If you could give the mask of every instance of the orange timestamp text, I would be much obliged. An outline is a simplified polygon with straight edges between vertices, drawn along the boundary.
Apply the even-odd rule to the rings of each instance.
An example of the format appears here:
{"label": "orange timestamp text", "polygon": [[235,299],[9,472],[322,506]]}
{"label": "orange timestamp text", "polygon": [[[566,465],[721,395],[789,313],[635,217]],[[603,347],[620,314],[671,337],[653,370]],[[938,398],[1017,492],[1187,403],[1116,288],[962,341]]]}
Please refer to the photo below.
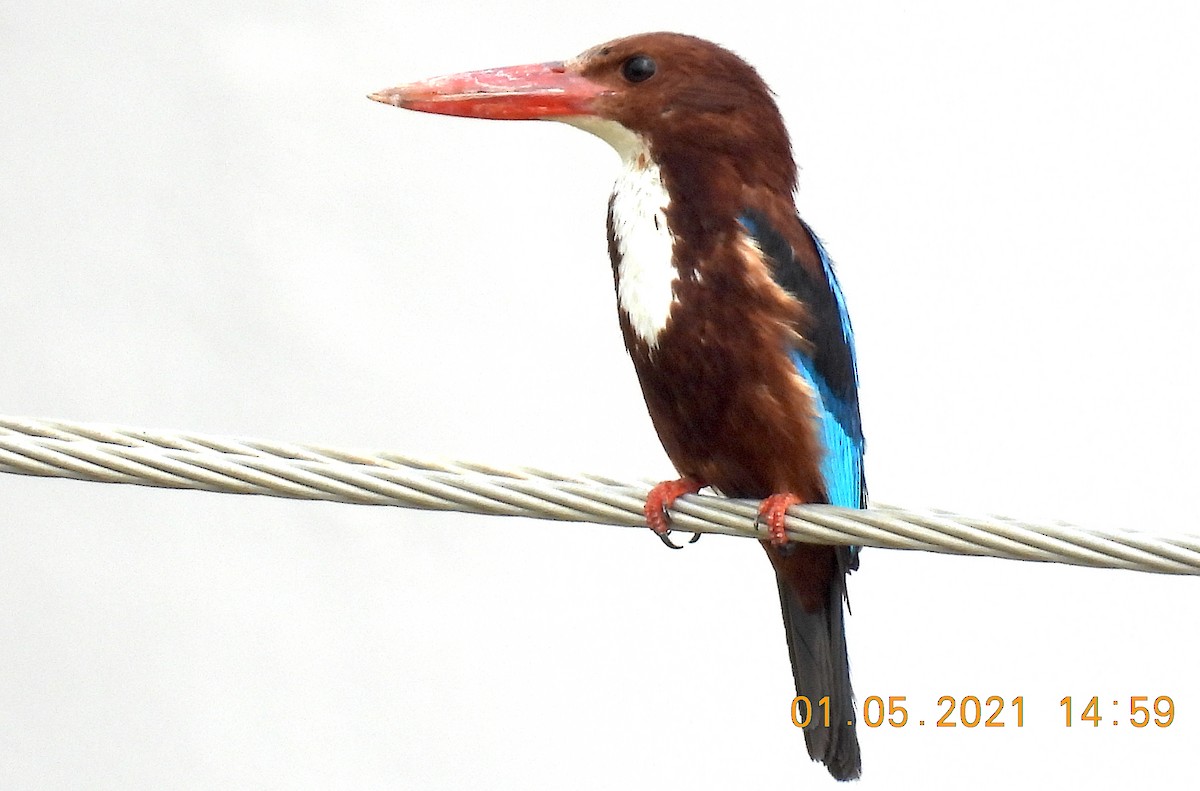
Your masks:
{"label": "orange timestamp text", "polygon": [[[872,695],[862,700],[861,721],[867,728],[919,726],[931,725],[940,728],[996,728],[1024,726],[1024,696],[1006,699],[998,695],[980,697],[972,695],[960,696],[943,695],[937,699],[936,717],[910,716],[910,705],[906,696],[883,697]],[[1169,727],[1175,720],[1175,705],[1172,697],[1157,696],[1151,704],[1149,696],[1131,696],[1125,701],[1113,700],[1111,704],[1121,710],[1128,703],[1128,717],[1110,715],[1098,696],[1087,699],[1081,712],[1074,709],[1072,696],[1065,696],[1059,703],[1064,710],[1066,726],[1090,723],[1094,728],[1109,720],[1113,726],[1126,722],[1136,728],[1144,728],[1152,723],[1159,728]],[[815,703],[805,696],[797,696],[791,703],[791,719],[796,728],[830,727],[831,708],[829,695],[819,698]]]}
{"label": "orange timestamp text", "polygon": [[[936,720],[929,720],[936,727],[994,728],[1007,726],[1024,727],[1024,698],[1020,696],[1007,700],[995,695],[982,699],[972,695],[960,697],[945,695],[938,698],[937,704],[940,715]],[[914,724],[925,727],[927,719],[910,717],[906,696],[889,696],[885,701],[882,697],[873,695],[863,699],[861,715],[863,724],[870,728],[886,726],[899,728]],[[815,715],[818,726],[830,727],[830,701],[828,695],[817,700],[815,710],[811,701],[806,696],[798,696],[792,700],[791,712],[793,724],[797,727],[809,727]]]}

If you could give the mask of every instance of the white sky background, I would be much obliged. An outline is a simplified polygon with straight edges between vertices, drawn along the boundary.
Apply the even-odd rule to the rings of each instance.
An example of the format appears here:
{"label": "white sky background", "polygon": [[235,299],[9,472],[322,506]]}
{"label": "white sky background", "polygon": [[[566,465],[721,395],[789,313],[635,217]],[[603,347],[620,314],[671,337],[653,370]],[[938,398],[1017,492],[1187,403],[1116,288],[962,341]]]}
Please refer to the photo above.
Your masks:
{"label": "white sky background", "polygon": [[[618,336],[602,222],[616,158],[604,144],[564,125],[498,123],[415,115],[368,102],[366,92],[438,73],[567,57],[603,39],[666,28],[716,39],[753,61],[780,97],[802,169],[800,206],[837,261],[858,334],[871,494],[881,502],[1196,532],[1190,505],[1199,482],[1195,302],[1200,286],[1200,120],[1196,100],[1200,23],[1195,4],[1003,3],[984,11],[955,3],[799,4],[786,15],[749,6],[706,11],[691,3],[436,3],[7,3],[0,7],[0,317],[0,412],[401,451],[634,477],[670,475]],[[643,531],[9,477],[0,479],[0,788],[819,788],[833,785],[788,719],[791,684],[772,574],[754,542],[712,537],[674,553]],[[872,550],[851,582],[850,652],[858,697],[906,695],[913,718],[937,719],[940,695],[1025,697],[1023,729],[861,728],[865,788],[1183,787],[1200,741],[1196,579]],[[1173,696],[1175,724],[1136,730],[1127,724],[1129,695]],[[1106,723],[1064,728],[1060,698],[1102,700]]]}

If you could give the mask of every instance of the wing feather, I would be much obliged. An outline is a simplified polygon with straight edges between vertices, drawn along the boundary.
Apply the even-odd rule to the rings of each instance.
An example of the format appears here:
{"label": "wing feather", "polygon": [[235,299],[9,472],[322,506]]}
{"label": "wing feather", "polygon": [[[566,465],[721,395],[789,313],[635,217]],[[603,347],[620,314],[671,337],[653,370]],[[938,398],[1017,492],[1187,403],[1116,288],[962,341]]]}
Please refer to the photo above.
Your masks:
{"label": "wing feather", "polygon": [[830,259],[819,240],[806,225],[800,223],[819,259],[808,267],[797,259],[797,252],[784,236],[772,227],[762,214],[747,210],[739,219],[742,226],[763,252],[776,282],[804,305],[809,322],[804,329],[805,347],[791,350],[793,362],[814,393],[816,413],[820,422],[819,433],[826,450],[821,469],[829,502],[835,505],[858,508],[867,506],[863,463],[864,443],[858,397],[858,382],[853,332],[844,298]]}

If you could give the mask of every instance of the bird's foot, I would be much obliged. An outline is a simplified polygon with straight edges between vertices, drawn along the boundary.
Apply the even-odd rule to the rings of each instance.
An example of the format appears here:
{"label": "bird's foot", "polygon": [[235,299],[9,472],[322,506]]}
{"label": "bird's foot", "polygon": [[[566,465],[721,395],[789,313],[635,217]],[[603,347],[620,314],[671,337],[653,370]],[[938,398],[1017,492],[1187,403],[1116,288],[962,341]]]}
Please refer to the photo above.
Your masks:
{"label": "bird's foot", "polygon": [[756,525],[765,522],[767,527],[770,545],[781,548],[789,543],[786,532],[786,522],[787,512],[790,506],[804,503],[802,499],[795,494],[787,493],[773,494],[762,501],[759,507]]}
{"label": "bird's foot", "polygon": [[[686,477],[677,480],[660,482],[647,494],[644,512],[647,524],[663,542],[667,546],[674,549],[683,548],[670,540],[670,517],[668,510],[678,498],[686,494],[694,494],[704,487],[703,483],[692,478]],[[694,543],[700,536],[695,533],[688,543]]]}

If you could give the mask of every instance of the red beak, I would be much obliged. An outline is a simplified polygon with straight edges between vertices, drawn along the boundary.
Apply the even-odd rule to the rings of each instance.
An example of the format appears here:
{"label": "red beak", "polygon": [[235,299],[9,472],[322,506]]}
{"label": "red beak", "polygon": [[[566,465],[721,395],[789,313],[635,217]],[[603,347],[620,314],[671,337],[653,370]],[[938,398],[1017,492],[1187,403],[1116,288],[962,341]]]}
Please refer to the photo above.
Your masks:
{"label": "red beak", "polygon": [[612,92],[609,88],[570,71],[560,62],[547,63],[497,68],[433,78],[385,90],[368,96],[375,101],[422,112],[502,120],[524,120],[549,119],[594,114],[592,107],[596,99]]}

